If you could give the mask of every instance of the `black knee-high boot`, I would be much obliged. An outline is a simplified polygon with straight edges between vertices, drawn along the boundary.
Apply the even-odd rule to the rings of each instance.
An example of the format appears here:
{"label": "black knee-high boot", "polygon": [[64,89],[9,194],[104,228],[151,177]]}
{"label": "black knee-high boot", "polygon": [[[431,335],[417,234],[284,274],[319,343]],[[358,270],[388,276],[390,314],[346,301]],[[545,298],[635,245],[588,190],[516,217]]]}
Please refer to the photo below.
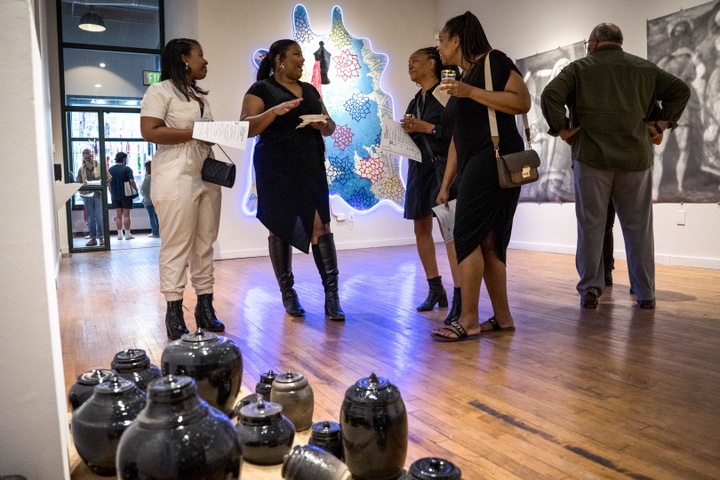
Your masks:
{"label": "black knee-high boot", "polygon": [[175,301],[167,301],[167,309],[165,318],[166,328],[168,338],[175,340],[179,339],[184,334],[189,333],[184,320],[184,316],[182,304],[183,300],[179,300]]}
{"label": "black knee-high boot", "polygon": [[315,262],[321,277],[325,293],[325,313],[331,320],[338,321],[345,321],[345,315],[340,305],[338,293],[338,281],[339,273],[337,265],[337,258],[333,234],[329,233],[319,237],[317,245],[312,245],[312,249]]}
{"label": "black knee-high boot", "polygon": [[421,305],[417,307],[417,311],[431,311],[437,303],[440,308],[446,308],[448,305],[447,295],[442,283],[442,277],[440,276],[428,279],[429,289],[428,295],[425,301]]}
{"label": "black knee-high boot", "polygon": [[294,285],[294,276],[292,270],[292,246],[286,243],[278,237],[274,236],[269,236],[268,241],[270,258],[279,287],[282,294],[282,301],[287,313],[292,316],[300,316],[304,315],[305,311],[299,302],[297,294],[293,287]]}
{"label": "black knee-high boot", "polygon": [[449,325],[453,322],[459,320],[461,313],[462,309],[461,298],[461,287],[455,287],[453,293],[452,303],[450,311],[449,310],[448,315],[444,321],[444,324]]}
{"label": "black knee-high boot", "polygon": [[208,294],[198,295],[195,311],[195,315],[196,323],[199,328],[213,332],[223,332],[225,328],[224,324],[218,320],[213,305],[213,293]]}

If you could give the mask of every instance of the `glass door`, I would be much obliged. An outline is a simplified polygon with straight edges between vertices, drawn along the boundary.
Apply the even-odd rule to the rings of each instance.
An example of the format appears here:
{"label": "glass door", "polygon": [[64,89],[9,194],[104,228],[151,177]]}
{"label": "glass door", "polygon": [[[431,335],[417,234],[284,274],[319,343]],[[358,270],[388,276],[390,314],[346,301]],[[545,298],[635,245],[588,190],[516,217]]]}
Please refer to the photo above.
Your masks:
{"label": "glass door", "polygon": [[[122,245],[113,242],[117,235],[117,223],[110,185],[110,168],[114,165],[117,153],[122,152],[127,154],[126,166],[131,168],[136,185],[141,187],[146,173],[146,165],[152,158],[155,152],[155,145],[142,139],[140,132],[140,111],[102,110],[73,110],[67,113],[69,154],[68,170],[82,186],[73,197],[68,212],[69,237],[70,252],[77,252],[111,249]],[[134,199],[131,215],[131,230],[145,233],[151,230],[147,215],[143,215],[143,196]],[[154,235],[155,239],[150,246],[160,245]]]}
{"label": "glass door", "polygon": [[101,117],[100,112],[84,111],[67,112],[69,136],[69,162],[68,169],[73,175],[76,182],[82,185],[72,198],[68,210],[69,240],[70,251],[75,252],[91,250],[109,250],[107,211],[107,165],[102,146],[102,133],[99,128]]}

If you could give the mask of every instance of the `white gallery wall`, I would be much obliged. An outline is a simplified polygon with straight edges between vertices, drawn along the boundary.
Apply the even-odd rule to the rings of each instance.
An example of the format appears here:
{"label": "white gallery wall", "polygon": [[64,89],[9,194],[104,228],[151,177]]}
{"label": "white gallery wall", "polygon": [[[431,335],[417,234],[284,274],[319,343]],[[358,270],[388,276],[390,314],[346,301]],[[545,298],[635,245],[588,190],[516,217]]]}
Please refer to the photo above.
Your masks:
{"label": "white gallery wall", "polygon": [[[223,0],[203,0],[190,2],[166,2],[166,40],[180,36],[194,36],[201,42],[208,63],[208,77],[202,81],[202,86],[210,91],[209,99],[215,120],[238,120],[243,96],[255,79],[255,70],[251,63],[251,55],[256,49],[269,47],[274,40],[292,37],[292,13],[295,5],[300,2],[307,8],[311,27],[316,33],[325,34],[330,31],[332,10],[335,5],[341,6],[345,26],[352,35],[369,39],[374,50],[388,55],[389,61],[381,82],[382,88],[394,97],[396,119],[401,116],[418,87],[410,81],[407,72],[407,58],[418,48],[435,45],[436,0],[387,0],[349,1],[314,0],[302,2],[281,0],[272,1],[246,0],[239,2],[227,2]],[[267,255],[267,229],[253,216],[247,216],[242,209],[252,151],[226,150],[238,166],[238,179],[233,190],[223,189],[223,202],[220,232],[216,250],[216,258],[228,258]],[[388,204],[381,204],[369,213],[354,212],[354,220],[337,223],[334,216],[331,224],[339,249],[358,248],[370,246],[414,244],[412,221],[402,219],[402,212]],[[352,210],[340,201],[331,200],[332,214],[344,213],[348,217]],[[221,157],[222,153],[216,150],[216,156]],[[311,56],[306,62],[314,61]]]}
{"label": "white gallery wall", "polygon": [[55,280],[57,252],[52,163],[52,150],[50,138],[47,45],[47,20],[45,4],[28,0],[0,1],[0,40],[6,51],[5,61],[12,66],[12,74],[5,79],[2,100],[4,113],[0,118],[0,129],[3,139],[12,139],[13,149],[6,148],[2,158],[8,172],[21,163],[21,173],[16,175],[0,189],[0,201],[5,205],[0,218],[4,226],[17,225],[22,233],[18,235],[5,235],[0,238],[0,302],[7,341],[0,352],[0,377],[3,383],[0,398],[0,475],[22,474],[29,479],[69,479],[67,414]]}
{"label": "white gallery wall", "polygon": [[[449,17],[471,10],[480,18],[494,46],[503,50],[512,58],[521,58],[582,40],[598,22],[607,21],[619,24],[625,34],[625,50],[640,56],[646,56],[646,20],[704,3],[696,1],[685,4],[661,0],[591,2],[587,1],[561,1],[541,2],[525,0],[406,0],[353,2],[349,1],[309,0],[303,2],[308,11],[312,29],[319,33],[329,32],[332,7],[338,5],[342,8],[345,25],[354,36],[369,38],[374,50],[389,55],[389,61],[381,86],[393,96],[397,119],[418,88],[408,80],[406,65],[408,55],[420,46],[435,45],[434,34]],[[166,2],[166,39],[181,36],[197,38],[203,45],[209,64],[209,74],[201,84],[212,92],[209,97],[216,120],[234,120],[238,118],[244,93],[254,80],[255,71],[250,62],[250,55],[258,48],[267,48],[276,39],[292,37],[292,10],[298,2],[289,0],[228,2],[221,0],[188,0],[181,2]],[[720,269],[720,206],[713,204],[655,204],[656,258],[658,263]],[[238,167],[239,178],[234,190],[224,190],[222,221],[216,252],[217,259],[267,255],[265,228],[253,217],[246,216],[241,207],[251,159],[248,151],[230,151]],[[532,204],[522,203],[517,211],[511,247],[574,254],[576,235],[574,204]],[[386,203],[367,213],[354,212],[354,222],[337,222],[333,216],[332,226],[339,249],[415,243],[411,222],[403,219],[401,212]],[[351,210],[334,198],[331,203],[332,213],[348,216]],[[619,259],[625,254],[620,227],[616,225],[616,253]],[[686,211],[686,223],[683,227],[676,224],[678,210]]]}
{"label": "white gallery wall", "polygon": [[[616,23],[624,33],[624,50],[636,55],[646,58],[646,21],[705,3],[705,1],[635,0],[609,0],[601,2],[560,0],[544,1],[520,0],[438,0],[438,21],[435,28],[439,30],[448,19],[469,10],[478,16],[493,47],[504,51],[510,58],[519,59],[586,39],[594,26],[603,22]],[[663,264],[720,269],[720,206],[716,204],[654,204],[655,246],[656,262]],[[557,204],[535,204],[521,203],[515,217],[511,248],[516,248],[574,254],[576,240],[575,203]],[[615,237],[616,258],[624,258],[624,245],[619,225],[616,220]],[[685,226],[677,225],[678,210],[686,211]]]}

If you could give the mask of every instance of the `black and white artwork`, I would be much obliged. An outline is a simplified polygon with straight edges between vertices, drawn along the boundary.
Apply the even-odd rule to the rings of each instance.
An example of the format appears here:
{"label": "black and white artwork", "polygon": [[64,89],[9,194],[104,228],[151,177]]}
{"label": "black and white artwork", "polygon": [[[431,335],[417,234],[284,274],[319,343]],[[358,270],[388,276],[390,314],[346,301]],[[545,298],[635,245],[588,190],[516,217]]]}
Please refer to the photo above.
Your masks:
{"label": "black and white artwork", "polygon": [[547,134],[548,126],[541,112],[540,95],[545,87],[566,65],[585,55],[584,43],[581,41],[573,44],[517,60],[516,65],[521,72],[532,98],[532,107],[528,115],[532,146],[540,155],[539,181],[522,186],[520,201],[529,202],[552,202],[561,203],[574,201],[573,182],[571,165],[570,146],[557,137]]}
{"label": "black and white artwork", "polygon": [[653,201],[660,202],[714,203],[720,200],[720,0],[711,2],[648,21],[647,28],[648,59],[662,68],[685,81],[692,89],[691,98],[676,128],[666,132],[662,142],[654,151],[653,182]]}

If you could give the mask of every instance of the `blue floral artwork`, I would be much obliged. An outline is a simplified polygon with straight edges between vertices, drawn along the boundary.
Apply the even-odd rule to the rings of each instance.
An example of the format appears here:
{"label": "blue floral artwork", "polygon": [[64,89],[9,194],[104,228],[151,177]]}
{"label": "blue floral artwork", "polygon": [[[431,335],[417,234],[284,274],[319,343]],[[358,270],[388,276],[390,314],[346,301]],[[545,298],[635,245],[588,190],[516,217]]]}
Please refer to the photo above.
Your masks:
{"label": "blue floral artwork", "polygon": [[[298,3],[293,10],[293,39],[301,45],[305,59],[303,81],[313,84],[320,92],[327,110],[337,125],[334,135],[326,138],[326,168],[330,194],[338,196],[348,205],[359,211],[368,211],[385,199],[401,209],[404,203],[405,188],[400,176],[400,170],[397,157],[378,152],[382,120],[393,118],[393,102],[389,94],[382,90],[380,82],[388,61],[387,56],[373,51],[369,40],[352,36],[345,28],[340,7],[336,5],[332,11],[331,31],[322,36],[311,29],[307,8]],[[253,180],[245,197],[245,208],[250,214],[255,214],[257,201],[253,171],[249,166]],[[257,67],[267,51],[260,50],[253,53],[253,61]]]}

